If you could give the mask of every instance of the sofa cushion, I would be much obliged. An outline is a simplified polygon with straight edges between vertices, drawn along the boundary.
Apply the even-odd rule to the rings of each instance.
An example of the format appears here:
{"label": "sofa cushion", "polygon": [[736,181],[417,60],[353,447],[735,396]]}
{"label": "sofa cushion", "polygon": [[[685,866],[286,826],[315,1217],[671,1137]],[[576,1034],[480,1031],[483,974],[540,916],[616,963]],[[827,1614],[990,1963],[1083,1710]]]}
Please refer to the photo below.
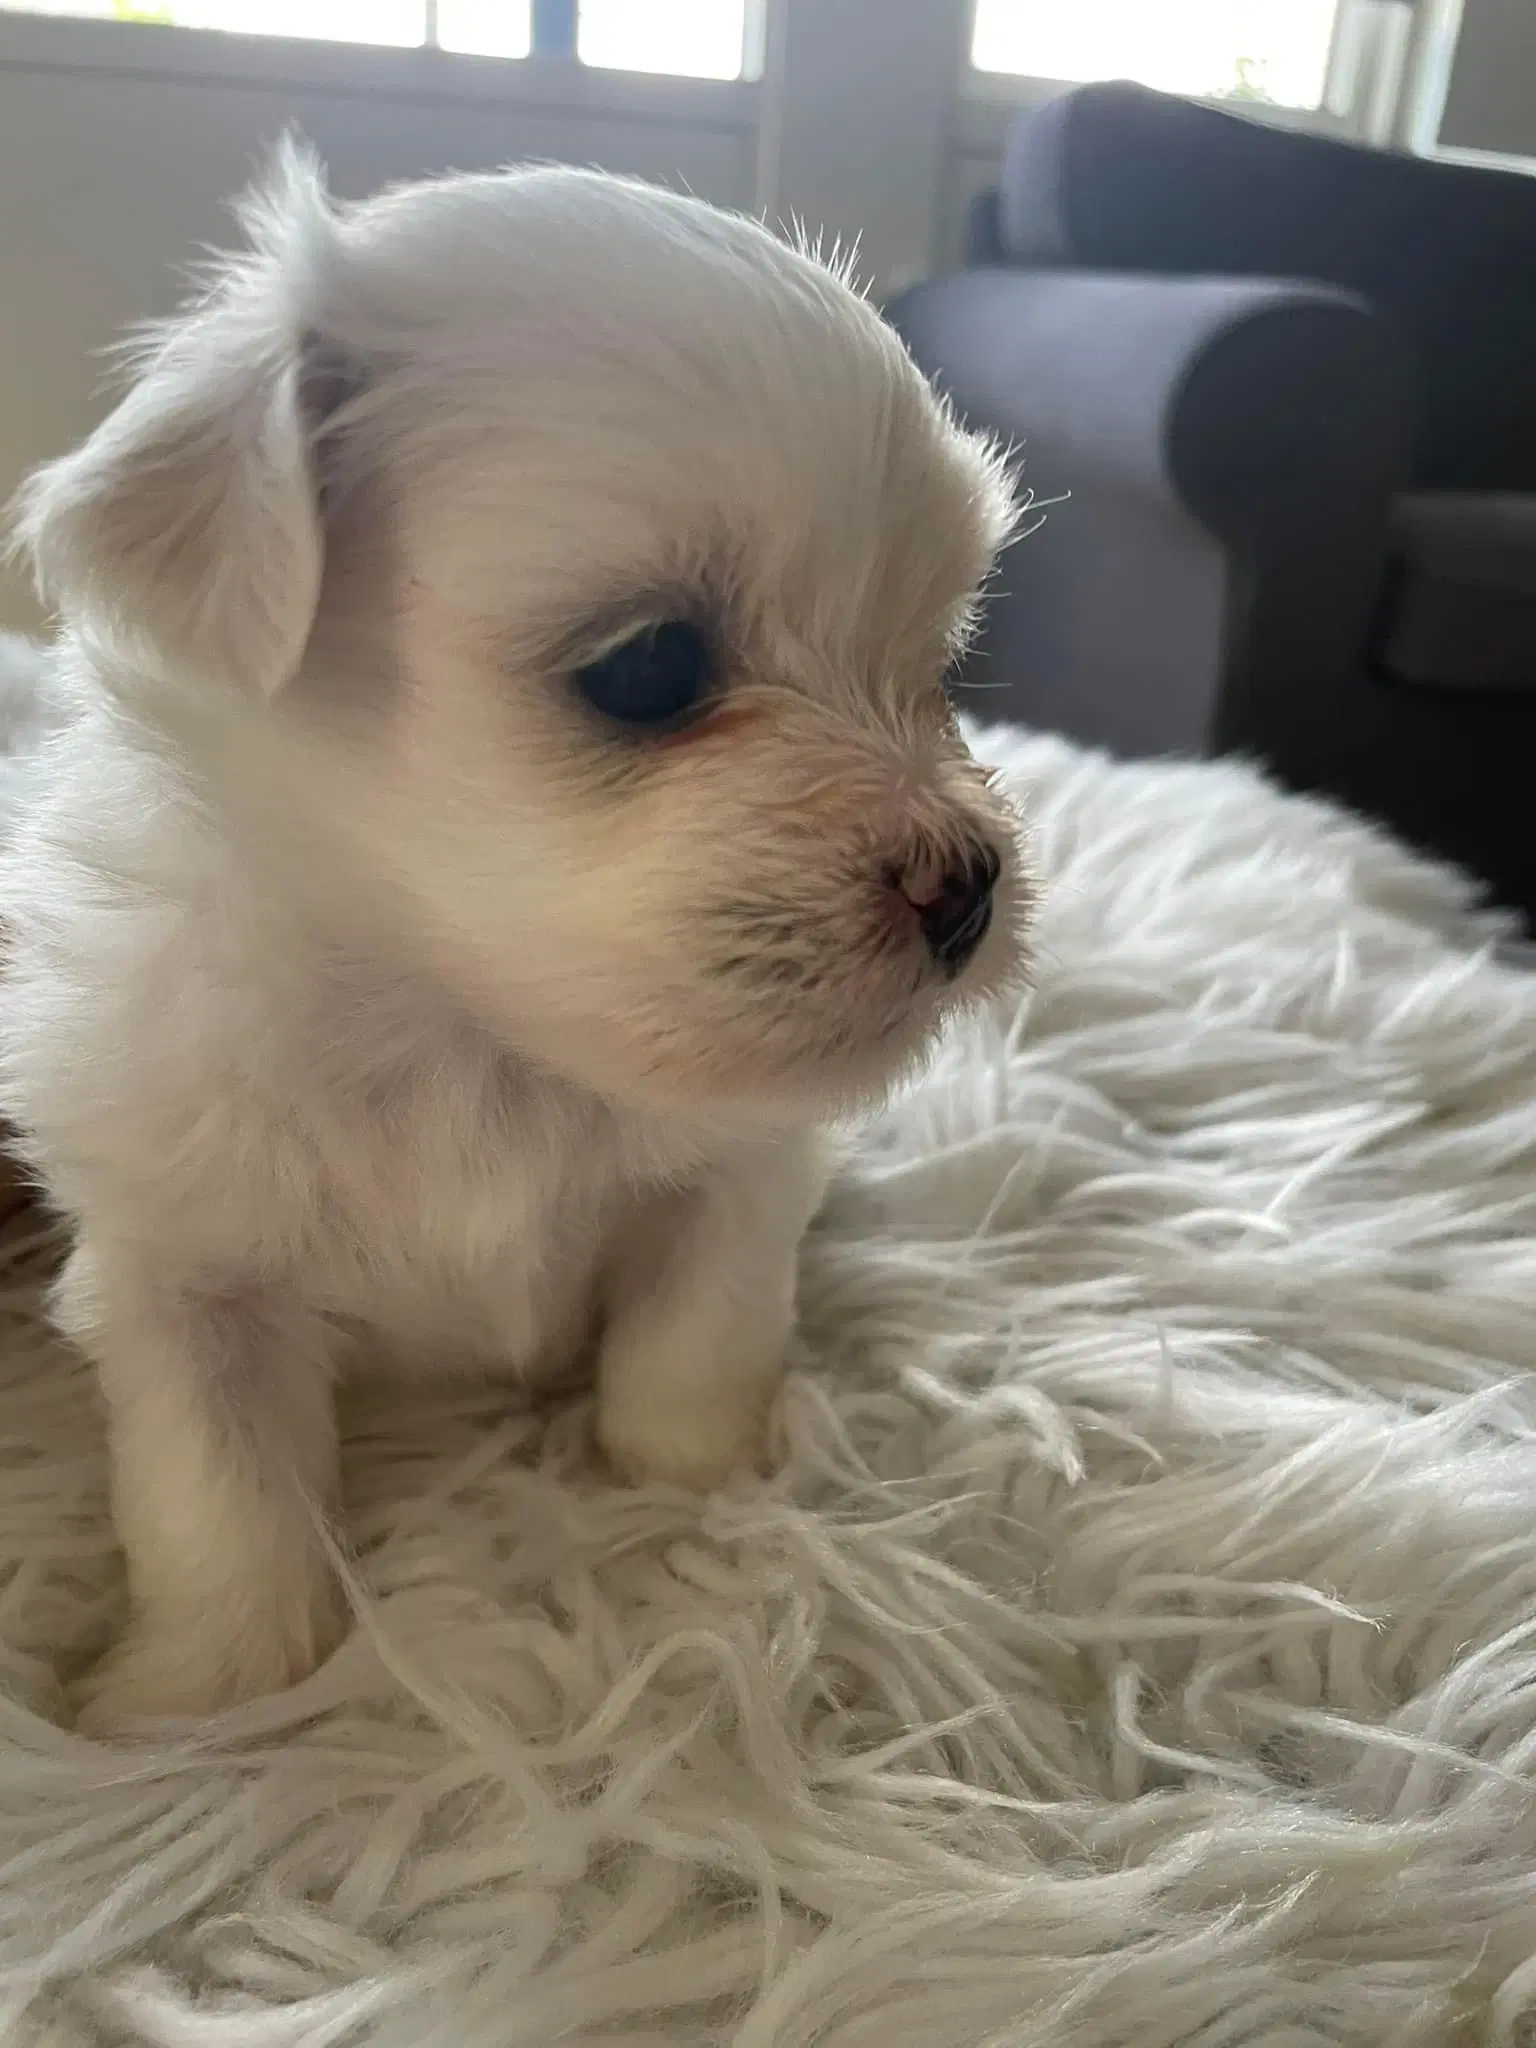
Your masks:
{"label": "sofa cushion", "polygon": [[1456,690],[1536,692],[1536,495],[1437,494],[1405,497],[1394,510],[1391,541],[1392,554],[1378,650],[1379,665],[1394,679],[1414,686]]}

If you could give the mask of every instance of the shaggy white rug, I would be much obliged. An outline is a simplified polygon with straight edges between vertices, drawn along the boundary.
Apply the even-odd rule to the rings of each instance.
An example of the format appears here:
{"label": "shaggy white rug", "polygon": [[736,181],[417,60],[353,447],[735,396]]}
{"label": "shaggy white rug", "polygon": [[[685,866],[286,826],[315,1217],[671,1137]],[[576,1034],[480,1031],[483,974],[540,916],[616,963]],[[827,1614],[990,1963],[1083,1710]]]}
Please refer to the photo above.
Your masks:
{"label": "shaggy white rug", "polygon": [[4,1290],[0,1446],[0,2040],[32,2048],[141,2043],[187,2048],[1198,2048],[1515,2044],[1536,2034],[1536,978],[1496,962],[1453,881],[1322,808],[1279,798],[1238,767],[1115,767],[1048,740],[1011,742],[1048,880],[1036,994],[946,1050],[927,1083],[882,1119],[805,1258],[805,1356],[785,1402],[783,1474],[707,1502],[610,1488],[587,1468],[581,1413],[519,1416],[501,1396],[363,1398],[350,1415],[349,1525],[377,1603],[335,1661],[300,1690],[179,1742],[114,1752],[59,1727],[59,1670],[103,1638],[119,1598],[91,1389],[34,1320],[44,1255],[13,1231]]}

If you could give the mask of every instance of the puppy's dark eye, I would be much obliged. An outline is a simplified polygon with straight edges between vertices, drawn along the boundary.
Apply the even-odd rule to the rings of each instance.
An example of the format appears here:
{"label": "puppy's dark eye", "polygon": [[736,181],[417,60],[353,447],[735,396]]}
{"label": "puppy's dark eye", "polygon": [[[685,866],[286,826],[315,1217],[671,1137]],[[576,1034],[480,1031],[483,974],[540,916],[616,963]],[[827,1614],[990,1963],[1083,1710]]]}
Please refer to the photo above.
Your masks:
{"label": "puppy's dark eye", "polygon": [[635,727],[662,726],[682,718],[697,707],[713,680],[710,652],[698,630],[686,621],[668,621],[650,626],[575,673],[575,684],[590,704],[607,717]]}

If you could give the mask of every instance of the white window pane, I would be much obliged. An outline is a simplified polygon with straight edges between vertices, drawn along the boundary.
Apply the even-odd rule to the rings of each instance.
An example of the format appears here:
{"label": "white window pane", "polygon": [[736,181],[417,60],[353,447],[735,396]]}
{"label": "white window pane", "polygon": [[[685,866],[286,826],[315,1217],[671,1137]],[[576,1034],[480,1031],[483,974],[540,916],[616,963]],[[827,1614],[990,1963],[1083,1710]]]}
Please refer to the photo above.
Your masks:
{"label": "white window pane", "polygon": [[531,46],[531,0],[437,0],[437,44],[446,51],[506,58],[527,57]]}
{"label": "white window pane", "polygon": [[597,67],[732,79],[742,74],[746,0],[580,0],[578,19],[578,53],[583,62]]}
{"label": "white window pane", "polygon": [[14,11],[128,20],[236,32],[378,45],[419,46],[425,35],[425,0],[24,0],[0,0],[0,7]]}
{"label": "white window pane", "polygon": [[981,70],[1074,81],[1125,77],[1173,93],[1266,100],[1285,106],[1316,107],[1321,99],[1337,0],[977,0],[971,62]]}

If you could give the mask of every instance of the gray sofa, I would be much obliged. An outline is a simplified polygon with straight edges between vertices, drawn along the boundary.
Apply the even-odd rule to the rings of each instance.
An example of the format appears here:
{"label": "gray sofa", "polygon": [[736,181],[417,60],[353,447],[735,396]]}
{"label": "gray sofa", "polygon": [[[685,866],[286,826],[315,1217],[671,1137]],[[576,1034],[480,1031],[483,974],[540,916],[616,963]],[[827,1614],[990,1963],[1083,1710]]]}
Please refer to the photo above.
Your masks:
{"label": "gray sofa", "polygon": [[1084,87],[1017,123],[1001,188],[977,206],[968,268],[914,289],[891,310],[917,356],[969,417],[1014,441],[1039,498],[1065,497],[1004,560],[976,655],[962,678],[981,709],[1047,725],[1128,754],[1245,750],[1294,786],[1330,792],[1482,875],[1496,897],[1536,916],[1536,179],[1465,170],[1280,131],[1128,86]]}

